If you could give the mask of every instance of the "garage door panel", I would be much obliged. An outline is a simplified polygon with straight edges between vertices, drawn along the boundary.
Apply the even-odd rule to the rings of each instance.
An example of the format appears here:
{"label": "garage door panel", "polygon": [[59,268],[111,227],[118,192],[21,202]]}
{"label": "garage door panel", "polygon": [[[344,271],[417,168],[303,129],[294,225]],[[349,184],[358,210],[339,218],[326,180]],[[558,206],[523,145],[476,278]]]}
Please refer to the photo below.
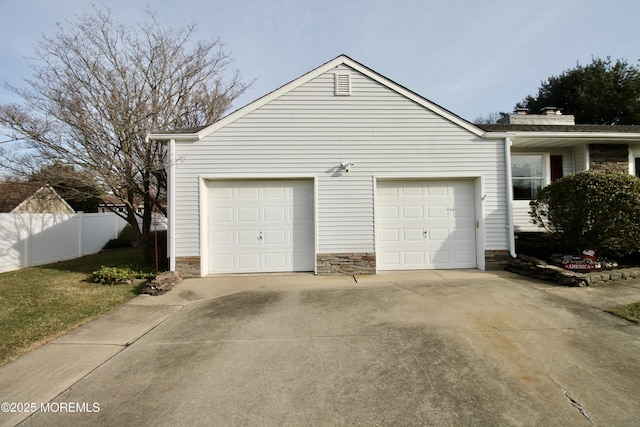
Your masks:
{"label": "garage door panel", "polygon": [[450,230],[446,228],[439,228],[429,227],[427,235],[427,240],[430,241],[438,241],[436,242],[445,241],[451,234]]}
{"label": "garage door panel", "polygon": [[279,252],[275,253],[264,253],[264,264],[270,266],[271,268],[282,269],[286,268],[287,263],[287,259],[288,253]]}
{"label": "garage door panel", "polygon": [[227,222],[232,223],[234,220],[234,208],[212,208],[210,211],[210,215],[211,221],[216,222]]}
{"label": "garage door panel", "polygon": [[277,221],[283,222],[286,221],[287,215],[287,209],[284,207],[278,206],[280,207],[265,207],[263,211],[264,219],[266,222]]}
{"label": "garage door panel", "polygon": [[391,252],[378,251],[376,254],[377,262],[381,265],[399,265],[400,263],[398,256],[399,256],[399,252],[395,251]]}
{"label": "garage door panel", "polygon": [[248,200],[253,201],[259,198],[259,189],[251,186],[245,183],[240,185],[235,189],[236,193],[236,200]]}
{"label": "garage door panel", "polygon": [[402,212],[402,218],[407,219],[419,219],[424,217],[424,210],[423,206],[419,205],[420,206],[407,206],[403,207]]}
{"label": "garage door panel", "polygon": [[451,238],[454,240],[467,242],[469,241],[468,236],[475,232],[475,228],[473,227],[457,227],[451,234]]}
{"label": "garage door panel", "polygon": [[268,230],[264,231],[263,236],[264,242],[263,240],[263,245],[266,246],[270,245],[273,246],[281,247],[285,246],[288,242],[287,235],[289,231],[282,229],[278,230]]}
{"label": "garage door panel", "polygon": [[464,264],[472,262],[475,262],[475,251],[470,250],[468,251],[457,251],[453,254],[455,262],[459,264]]}
{"label": "garage door panel", "polygon": [[397,196],[399,189],[395,187],[387,186],[378,186],[377,194],[380,196],[388,197]]}
{"label": "garage door panel", "polygon": [[382,219],[396,219],[399,217],[398,214],[398,208],[396,207],[381,207],[378,213],[378,217]]}
{"label": "garage door panel", "polygon": [[[476,268],[475,223],[475,186],[472,180],[453,180],[449,181],[431,180],[379,180],[377,187],[377,236],[379,260],[378,265],[381,270],[419,269],[430,268]],[[400,216],[394,216],[392,212],[399,212]]]}
{"label": "garage door panel", "polygon": [[403,234],[402,232],[403,240],[404,242],[413,241],[423,241],[423,229],[421,228],[419,229],[403,229]]}
{"label": "garage door panel", "polygon": [[448,207],[447,205],[431,205],[431,204],[427,207],[428,211],[428,217],[431,218],[446,218],[449,216],[449,212]]}
{"label": "garage door panel", "polygon": [[277,186],[268,186],[262,188],[262,197],[267,201],[270,199],[281,200],[285,200],[286,196],[287,189]]}
{"label": "garage door panel", "polygon": [[242,254],[236,254],[238,272],[250,272],[257,268],[259,268],[261,255],[258,253],[242,253]]}
{"label": "garage door panel", "polygon": [[429,259],[431,264],[436,268],[446,268],[450,265],[450,252],[443,250],[433,251],[429,252]]}
{"label": "garage door panel", "polygon": [[232,265],[236,264],[235,257],[235,255],[229,254],[217,254],[211,256],[211,262],[215,265]]}
{"label": "garage door panel", "polygon": [[246,208],[237,208],[237,222],[248,222],[255,223],[260,221],[260,209],[257,207],[252,207]]}
{"label": "garage door panel", "polygon": [[233,246],[236,239],[234,238],[235,234],[233,231],[217,231],[211,233],[212,239],[217,242],[220,246],[225,246],[229,247]]}
{"label": "garage door panel", "polygon": [[405,251],[403,255],[404,263],[406,265],[414,265],[419,266],[424,265],[425,261],[425,253],[422,251],[417,252]]}
{"label": "garage door panel", "polygon": [[[315,255],[314,251],[295,251],[292,253],[288,254],[291,260],[290,263],[293,265],[308,265],[310,259],[314,259]],[[302,270],[305,271],[310,271],[308,270]]]}
{"label": "garage door panel", "polygon": [[399,233],[397,229],[386,229],[384,230],[380,230],[378,237],[379,242],[398,242],[399,238]]}
{"label": "garage door panel", "polygon": [[423,196],[424,192],[423,188],[419,186],[409,186],[402,188],[402,190],[398,193],[401,194],[403,198],[404,197],[421,196]]}
{"label": "garage door panel", "polygon": [[426,188],[425,193],[429,196],[445,196],[449,194],[450,194],[450,187],[447,185],[443,184],[439,184],[435,182],[431,182]]}
{"label": "garage door panel", "polygon": [[291,241],[296,248],[300,248],[304,247],[309,241],[313,239],[313,230],[307,229],[302,229],[296,230],[294,229],[291,234]]}
{"label": "garage door panel", "polygon": [[209,268],[211,273],[290,271],[312,271],[315,265],[314,254],[314,231],[313,180],[229,180],[229,181],[209,181]]}
{"label": "garage door panel", "polygon": [[230,200],[234,198],[234,189],[232,188],[223,188],[217,187],[219,188],[210,188],[209,192],[210,192],[211,195],[217,199],[224,200]]}
{"label": "garage door panel", "polygon": [[259,230],[255,229],[256,230],[241,230],[236,232],[237,238],[235,242],[235,245],[242,247],[242,246],[247,247],[245,246],[254,247],[259,241]]}

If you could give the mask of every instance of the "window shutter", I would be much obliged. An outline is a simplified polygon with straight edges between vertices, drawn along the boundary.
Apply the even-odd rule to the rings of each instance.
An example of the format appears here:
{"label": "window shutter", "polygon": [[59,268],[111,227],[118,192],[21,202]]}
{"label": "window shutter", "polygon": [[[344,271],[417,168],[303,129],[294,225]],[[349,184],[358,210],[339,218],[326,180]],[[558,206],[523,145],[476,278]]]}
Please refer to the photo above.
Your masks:
{"label": "window shutter", "polygon": [[551,155],[550,157],[551,179],[551,183],[563,177],[563,162],[562,155]]}
{"label": "window shutter", "polygon": [[347,96],[351,94],[351,85],[350,74],[346,73],[335,73],[335,95]]}

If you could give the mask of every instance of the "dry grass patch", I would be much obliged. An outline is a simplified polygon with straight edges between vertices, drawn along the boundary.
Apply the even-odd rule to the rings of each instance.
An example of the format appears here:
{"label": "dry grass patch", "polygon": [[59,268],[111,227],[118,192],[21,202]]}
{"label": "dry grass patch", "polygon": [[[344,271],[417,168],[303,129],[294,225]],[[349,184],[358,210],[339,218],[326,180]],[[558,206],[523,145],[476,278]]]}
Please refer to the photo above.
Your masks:
{"label": "dry grass patch", "polygon": [[640,301],[635,303],[611,308],[607,311],[620,317],[624,318],[628,320],[636,323],[640,323]]}

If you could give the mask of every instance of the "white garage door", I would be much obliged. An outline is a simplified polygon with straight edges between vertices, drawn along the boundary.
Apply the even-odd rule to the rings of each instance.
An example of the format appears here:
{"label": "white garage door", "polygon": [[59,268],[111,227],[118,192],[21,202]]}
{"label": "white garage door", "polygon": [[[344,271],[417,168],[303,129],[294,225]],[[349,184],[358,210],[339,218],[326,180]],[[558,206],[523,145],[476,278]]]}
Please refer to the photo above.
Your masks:
{"label": "white garage door", "polygon": [[379,270],[443,269],[454,268],[476,268],[475,211],[474,181],[469,180],[434,181],[428,180],[412,181],[396,180],[380,180],[377,184],[377,261]]}
{"label": "white garage door", "polygon": [[315,263],[314,258],[314,217],[313,184],[312,180],[235,180],[231,181],[212,181],[208,182],[209,232],[209,273],[289,272],[294,271],[313,271]]}

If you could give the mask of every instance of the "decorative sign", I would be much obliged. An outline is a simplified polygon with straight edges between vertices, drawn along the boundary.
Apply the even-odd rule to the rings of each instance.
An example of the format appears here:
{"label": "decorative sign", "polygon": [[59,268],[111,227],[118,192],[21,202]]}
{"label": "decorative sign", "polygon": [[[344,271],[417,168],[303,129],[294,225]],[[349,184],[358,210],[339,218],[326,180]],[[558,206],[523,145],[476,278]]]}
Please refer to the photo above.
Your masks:
{"label": "decorative sign", "polygon": [[594,250],[585,250],[579,255],[568,255],[564,257],[562,263],[564,269],[571,270],[594,270],[598,268],[596,261],[595,252]]}

